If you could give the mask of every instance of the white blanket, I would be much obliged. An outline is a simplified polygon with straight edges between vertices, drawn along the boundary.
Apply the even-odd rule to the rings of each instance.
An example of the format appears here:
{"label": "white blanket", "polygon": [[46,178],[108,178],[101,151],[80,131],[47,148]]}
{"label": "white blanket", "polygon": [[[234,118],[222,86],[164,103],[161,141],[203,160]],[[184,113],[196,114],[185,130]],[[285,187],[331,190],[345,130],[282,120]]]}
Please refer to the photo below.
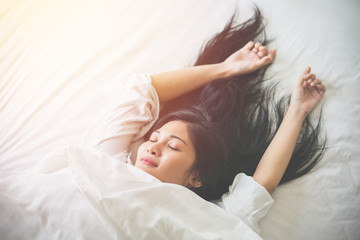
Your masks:
{"label": "white blanket", "polygon": [[[268,239],[357,239],[360,234],[360,107],[360,62],[359,1],[355,0],[302,0],[273,0],[261,1],[239,0],[179,1],[157,0],[144,1],[136,0],[79,1],[65,0],[43,1],[1,0],[0,8],[0,177],[24,174],[29,174],[38,161],[51,151],[68,146],[78,146],[97,112],[101,110],[114,83],[119,84],[119,75],[137,72],[158,72],[191,65],[203,41],[222,28],[238,7],[238,21],[246,19],[252,14],[251,5],[255,1],[263,12],[269,37],[275,39],[270,45],[277,48],[277,56],[267,75],[280,82],[280,87],[288,93],[298,76],[308,64],[326,86],[327,91],[323,104],[323,125],[328,141],[329,149],[321,162],[310,174],[278,188],[273,195],[275,202],[269,213],[260,223],[261,237]],[[22,219],[32,219],[31,216],[18,216]],[[1,209],[1,214],[11,214]],[[27,189],[26,183],[20,189]]]}
{"label": "white blanket", "polygon": [[0,214],[0,230],[3,239],[25,239],[29,237],[33,239],[234,239],[262,239],[241,220],[223,210],[214,204],[203,200],[194,193],[186,188],[175,184],[165,184],[143,171],[109,156],[101,152],[69,147],[63,150],[52,153],[39,162],[32,173],[13,175],[0,179],[0,205],[2,210]]}

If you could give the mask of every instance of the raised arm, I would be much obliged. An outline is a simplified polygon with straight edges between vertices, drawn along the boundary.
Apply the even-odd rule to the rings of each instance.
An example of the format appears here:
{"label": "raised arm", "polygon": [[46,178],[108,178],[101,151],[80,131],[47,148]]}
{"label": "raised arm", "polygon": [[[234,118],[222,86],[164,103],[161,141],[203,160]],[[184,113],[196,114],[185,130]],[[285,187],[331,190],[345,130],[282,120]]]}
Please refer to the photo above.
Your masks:
{"label": "raised arm", "polygon": [[239,75],[250,73],[271,62],[275,55],[275,50],[268,52],[267,48],[258,43],[249,42],[242,48],[230,56],[222,63],[205,65],[198,66],[182,69],[156,74],[151,76],[153,85],[158,94],[160,102],[164,102],[185,94],[199,88],[214,80]]}
{"label": "raised arm", "polygon": [[263,185],[270,194],[275,190],[284,174],[293,153],[304,120],[309,113],[315,108],[322,98],[325,92],[325,88],[322,84],[320,80],[316,79],[315,75],[311,73],[310,67],[307,67],[303,75],[297,81],[293,90],[289,108],[278,130],[266,151],[260,161],[253,176],[254,180]]}

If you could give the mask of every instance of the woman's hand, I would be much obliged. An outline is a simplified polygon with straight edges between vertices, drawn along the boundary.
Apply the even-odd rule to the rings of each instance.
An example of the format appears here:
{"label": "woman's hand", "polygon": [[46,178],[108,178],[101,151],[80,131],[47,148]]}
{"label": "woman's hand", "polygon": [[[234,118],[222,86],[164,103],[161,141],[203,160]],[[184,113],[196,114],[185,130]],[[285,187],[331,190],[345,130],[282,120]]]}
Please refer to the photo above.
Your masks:
{"label": "woman's hand", "polygon": [[250,73],[268,64],[272,61],[275,56],[276,50],[274,49],[269,52],[268,51],[267,47],[263,46],[258,41],[255,45],[254,42],[250,41],[245,46],[234,53],[226,59],[223,63],[229,74],[229,76],[235,76]]}
{"label": "woman's hand", "polygon": [[323,85],[321,81],[316,78],[315,74],[311,73],[311,68],[307,67],[296,83],[293,90],[290,103],[290,107],[296,108],[306,115],[310,113],[318,104],[321,100],[326,90],[325,86]]}

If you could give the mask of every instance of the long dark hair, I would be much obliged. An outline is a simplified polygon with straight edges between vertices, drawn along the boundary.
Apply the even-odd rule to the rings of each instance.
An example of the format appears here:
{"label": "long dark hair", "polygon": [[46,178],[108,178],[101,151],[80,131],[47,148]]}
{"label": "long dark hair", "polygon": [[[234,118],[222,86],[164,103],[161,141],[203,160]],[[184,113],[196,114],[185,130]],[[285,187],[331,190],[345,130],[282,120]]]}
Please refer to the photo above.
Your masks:
{"label": "long dark hair", "polygon": [[[234,20],[237,13],[233,15],[222,31],[216,34],[206,42],[204,44],[201,48],[194,66],[218,63],[222,62],[233,53],[244,46],[250,41],[258,41],[265,45],[269,43],[265,33],[260,10],[255,6],[253,17],[240,24],[235,24]],[[201,93],[207,97],[211,97],[210,101],[218,97],[220,101],[224,100],[215,94],[212,98],[208,93],[214,91],[218,92],[220,88],[226,88],[230,90],[234,83],[236,88],[233,95],[241,95],[246,92],[247,97],[251,97],[247,102],[254,102],[253,98],[256,98],[261,87],[260,81],[262,83],[266,69],[271,65],[268,65],[253,72],[248,74],[225,79],[216,80],[202,88],[198,89],[167,102],[164,106],[160,114],[160,117],[175,110],[184,108],[193,105],[203,104],[204,98],[198,98]],[[219,103],[219,108],[213,109],[213,111],[222,111],[224,104]],[[248,103],[244,102],[245,106]]]}
{"label": "long dark hair", "polygon": [[[199,150],[200,155],[191,170],[198,174],[203,184],[199,189],[192,189],[206,200],[213,200],[219,198],[224,193],[228,191],[228,187],[237,173],[242,172],[248,175],[253,175],[262,156],[279,127],[289,103],[290,96],[285,96],[279,100],[275,99],[276,85],[272,84],[265,84],[264,74],[269,65],[249,74],[223,79],[218,79],[195,91],[168,102],[162,110],[160,117],[169,120],[178,117],[185,112],[193,112],[189,115],[199,115],[194,122],[194,126],[203,124],[208,128],[208,132],[202,132],[203,127],[194,127],[189,133],[195,141],[203,141],[203,143],[193,143]],[[242,47],[249,41],[260,41],[264,46],[269,42],[266,36],[262,19],[261,13],[256,6],[253,17],[241,24],[235,24],[234,15],[223,30],[210,39],[202,48],[195,65],[218,63],[223,61],[234,52]],[[320,118],[316,125],[312,125],[308,116],[303,124],[300,136],[288,167],[281,181],[283,183],[302,176],[310,171],[321,158],[325,149],[326,141],[320,141]],[[198,138],[196,135],[209,134],[213,130],[218,139],[209,142],[204,136]],[[215,157],[210,161],[201,157],[205,148],[211,151]],[[210,167],[203,169],[208,164],[213,164],[214,168]]]}

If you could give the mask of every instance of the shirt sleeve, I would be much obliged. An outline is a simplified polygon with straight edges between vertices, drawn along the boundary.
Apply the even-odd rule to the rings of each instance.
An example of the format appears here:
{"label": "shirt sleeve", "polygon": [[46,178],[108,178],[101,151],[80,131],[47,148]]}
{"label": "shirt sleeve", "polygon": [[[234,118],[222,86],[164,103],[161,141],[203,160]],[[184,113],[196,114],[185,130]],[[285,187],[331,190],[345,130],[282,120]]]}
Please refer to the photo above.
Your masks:
{"label": "shirt sleeve", "polygon": [[124,151],[128,151],[130,144],[142,138],[155,122],[159,115],[159,100],[156,91],[152,85],[150,74],[134,74],[126,79],[126,87],[124,83],[119,87],[119,91],[115,93],[105,105],[104,108],[88,130],[83,140],[83,147],[92,148],[102,151],[114,157],[121,155]]}
{"label": "shirt sleeve", "polygon": [[235,178],[233,184],[229,187],[229,192],[223,195],[220,202],[218,204],[227,211],[233,214],[241,219],[256,232],[260,235],[260,230],[258,224],[261,218],[263,218],[271,207],[273,203],[273,200],[271,196],[263,186],[256,182],[253,178],[248,176],[243,173],[239,173]]}

